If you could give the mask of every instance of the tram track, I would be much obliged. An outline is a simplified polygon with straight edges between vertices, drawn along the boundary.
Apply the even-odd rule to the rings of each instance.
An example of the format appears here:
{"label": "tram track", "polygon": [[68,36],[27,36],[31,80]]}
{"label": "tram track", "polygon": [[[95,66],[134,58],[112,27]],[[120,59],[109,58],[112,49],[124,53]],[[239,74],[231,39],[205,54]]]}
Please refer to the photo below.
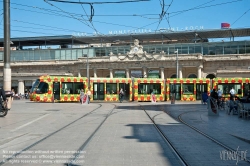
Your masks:
{"label": "tram track", "polygon": [[[216,144],[224,148],[228,151],[232,153],[239,151],[237,150],[239,149],[234,149],[225,144],[221,142],[217,139],[213,137],[210,135],[209,135],[195,127],[183,120],[182,117],[185,114],[187,114],[195,111],[190,111],[182,113],[178,115],[178,118],[177,118],[174,116],[168,111],[162,110],[164,112],[174,119],[184,124],[185,125],[198,133],[203,136],[210,140]],[[244,161],[250,164],[250,162],[249,158],[246,158]],[[243,157],[240,153],[236,153],[238,157],[243,158],[244,156]]]}
{"label": "tram track", "polygon": [[142,105],[140,105],[142,109],[146,114],[153,124],[155,128],[160,135],[163,139],[173,152],[179,161],[181,165],[186,166],[190,165],[188,163],[180,153],[180,152],[177,151],[177,150],[171,142],[170,140],[164,133],[156,123],[154,119],[157,116],[161,114],[161,113],[158,114],[152,117],[151,117]]}
{"label": "tram track", "polygon": [[[23,150],[18,151],[10,156],[11,157],[6,158],[0,162],[0,165],[4,165],[5,164],[9,161],[15,158],[20,155],[24,152],[31,149],[32,148],[41,143],[52,136],[56,134],[65,129],[71,125],[75,123],[83,118],[88,116],[102,107],[102,104],[98,104],[99,106],[91,111],[74,120],[66,125],[49,134],[41,139],[22,149]],[[106,117],[98,127],[91,135],[87,140],[81,147],[82,148],[84,148],[86,146],[86,142],[88,143],[93,136],[105,121],[110,114],[115,108],[115,107],[110,111],[109,112],[107,117],[106,115]]]}
{"label": "tram track", "polygon": [[87,146],[91,140],[94,136],[104,123],[111,114],[112,116],[112,112],[116,109],[117,106],[113,104],[114,106],[114,108],[110,110],[106,117],[105,117],[95,130],[81,146],[82,147],[78,147],[80,148],[75,152],[78,152],[72,155],[76,157],[70,159],[68,160],[71,162],[64,164],[68,166],[72,166],[76,165],[74,163],[81,154],[80,152],[84,150]]}

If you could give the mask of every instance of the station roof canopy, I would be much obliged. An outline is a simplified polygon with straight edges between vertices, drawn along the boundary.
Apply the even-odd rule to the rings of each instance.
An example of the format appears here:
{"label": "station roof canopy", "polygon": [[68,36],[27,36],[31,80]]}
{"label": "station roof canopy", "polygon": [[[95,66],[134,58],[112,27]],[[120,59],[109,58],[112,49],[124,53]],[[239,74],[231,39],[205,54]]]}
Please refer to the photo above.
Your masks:
{"label": "station roof canopy", "polygon": [[[124,45],[128,44],[133,43],[134,39],[138,39],[140,42],[140,44],[146,44],[174,42],[175,43],[184,43],[188,42],[192,43],[196,39],[201,39],[224,38],[231,38],[233,41],[235,37],[250,37],[250,28],[242,28],[240,29],[222,29],[210,30],[176,31],[166,31],[156,32],[144,33],[122,34],[96,35],[90,36],[75,36],[71,35],[57,36],[51,36],[29,37],[11,38],[11,47],[26,46],[35,46],[66,45],[82,45],[86,44],[115,43],[124,44]],[[0,47],[3,47],[4,38],[0,39]]]}

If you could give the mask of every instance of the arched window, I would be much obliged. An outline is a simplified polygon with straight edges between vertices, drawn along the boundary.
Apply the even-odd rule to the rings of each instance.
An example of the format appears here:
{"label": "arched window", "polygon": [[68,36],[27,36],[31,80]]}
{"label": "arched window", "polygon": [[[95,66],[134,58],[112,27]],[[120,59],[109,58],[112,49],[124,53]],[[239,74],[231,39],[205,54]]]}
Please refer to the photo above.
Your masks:
{"label": "arched window", "polygon": [[174,74],[169,78],[176,78],[176,74]]}
{"label": "arched window", "polygon": [[211,79],[216,78],[214,74],[209,74],[205,77]]}
{"label": "arched window", "polygon": [[190,78],[196,78],[198,77],[194,74],[191,74],[187,77]]}

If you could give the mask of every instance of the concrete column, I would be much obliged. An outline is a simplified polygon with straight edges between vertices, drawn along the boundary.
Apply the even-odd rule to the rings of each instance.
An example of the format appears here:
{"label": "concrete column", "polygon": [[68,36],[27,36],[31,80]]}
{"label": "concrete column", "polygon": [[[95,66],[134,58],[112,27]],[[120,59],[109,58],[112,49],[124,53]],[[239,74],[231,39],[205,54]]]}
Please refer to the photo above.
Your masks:
{"label": "concrete column", "polygon": [[110,71],[110,78],[113,78],[113,69],[109,69]]}
{"label": "concrete column", "polygon": [[143,78],[147,78],[147,68],[145,67],[143,67]]}
{"label": "concrete column", "polygon": [[21,94],[19,93],[24,94],[24,81],[22,80],[18,80],[18,94]]}
{"label": "concrete column", "polygon": [[162,67],[160,68],[161,74],[161,79],[165,79],[164,74],[164,67]]}
{"label": "concrete column", "polygon": [[182,73],[182,68],[183,67],[179,66],[179,78],[183,78]]}
{"label": "concrete column", "polygon": [[128,69],[126,69],[126,78],[130,78],[130,72],[129,74],[130,70]]}
{"label": "concrete column", "polygon": [[94,78],[97,78],[97,69],[96,68],[92,69],[94,70]]}
{"label": "concrete column", "polygon": [[199,66],[198,67],[198,78],[201,78],[202,76],[202,70],[203,66],[201,65]]}

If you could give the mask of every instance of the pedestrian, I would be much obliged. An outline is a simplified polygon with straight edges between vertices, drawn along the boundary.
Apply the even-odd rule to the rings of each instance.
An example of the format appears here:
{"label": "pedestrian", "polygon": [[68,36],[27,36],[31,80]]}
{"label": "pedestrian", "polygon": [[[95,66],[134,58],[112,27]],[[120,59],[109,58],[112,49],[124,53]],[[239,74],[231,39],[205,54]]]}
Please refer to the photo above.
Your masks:
{"label": "pedestrian", "polygon": [[[1,104],[8,104],[6,102],[6,98],[5,91],[2,89],[4,88],[0,88],[0,101],[1,99],[0,104],[0,112],[4,111],[2,109],[3,105]],[[3,99],[4,102],[2,102]]]}
{"label": "pedestrian", "polygon": [[217,92],[218,96],[218,107],[220,105],[222,97],[222,92],[219,87]]}
{"label": "pedestrian", "polygon": [[84,95],[84,91],[85,90],[81,89],[80,94],[80,103],[83,104],[83,100],[85,93]]}
{"label": "pedestrian", "polygon": [[202,94],[202,98],[203,104],[207,104],[208,96],[207,91],[204,91]]}
{"label": "pedestrian", "polygon": [[212,91],[210,96],[216,100],[218,100],[218,92],[217,94],[216,89],[212,89],[214,90]]}
{"label": "pedestrian", "polygon": [[16,90],[12,89],[12,94],[11,99],[13,102],[15,95],[15,91]]}
{"label": "pedestrian", "polygon": [[88,105],[90,103],[91,95],[90,87],[87,92],[88,100]]}
{"label": "pedestrian", "polygon": [[235,91],[233,87],[232,87],[230,91],[230,100],[233,100],[235,96]]}
{"label": "pedestrian", "polygon": [[121,87],[119,94],[119,96],[120,104],[123,100],[124,92],[122,88]]}

